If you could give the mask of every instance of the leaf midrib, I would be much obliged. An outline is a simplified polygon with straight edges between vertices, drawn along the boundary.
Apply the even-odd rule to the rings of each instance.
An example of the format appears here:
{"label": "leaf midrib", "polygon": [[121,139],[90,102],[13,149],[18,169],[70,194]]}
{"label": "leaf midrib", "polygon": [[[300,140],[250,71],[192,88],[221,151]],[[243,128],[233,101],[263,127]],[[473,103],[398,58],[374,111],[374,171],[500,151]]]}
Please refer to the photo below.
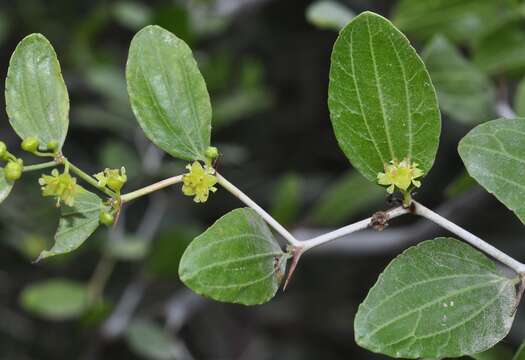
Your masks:
{"label": "leaf midrib", "polygon": [[437,298],[425,304],[412,309],[405,313],[394,318],[379,326],[365,336],[363,340],[366,341],[370,340],[372,336],[379,332],[383,330],[392,324],[416,312],[419,312],[444,300],[451,297],[474,290],[482,288],[498,282],[503,282],[502,280],[508,281],[504,278],[500,278],[483,284],[466,287],[456,291],[448,293],[447,295]]}

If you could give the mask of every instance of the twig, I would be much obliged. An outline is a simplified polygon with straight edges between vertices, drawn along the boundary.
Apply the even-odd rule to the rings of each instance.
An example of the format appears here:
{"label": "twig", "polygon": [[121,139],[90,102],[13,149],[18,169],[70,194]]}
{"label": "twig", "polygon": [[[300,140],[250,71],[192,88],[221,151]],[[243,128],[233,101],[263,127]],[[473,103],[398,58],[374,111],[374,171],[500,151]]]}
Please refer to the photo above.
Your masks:
{"label": "twig", "polygon": [[169,186],[182,182],[183,178],[183,175],[178,175],[163,180],[142,188],[129,193],[125,194],[120,197],[122,203],[125,203],[140,197],[156,191]]}
{"label": "twig", "polygon": [[41,164],[25,165],[23,167],[23,172],[27,172],[34,171],[56,166],[59,164],[55,161],[48,161],[50,162],[39,163]]}
{"label": "twig", "polygon": [[101,191],[110,197],[114,197],[117,195],[112,191],[104,186],[99,185],[97,180],[96,180],[90,175],[85,172],[73,164],[68,160],[64,158],[64,164],[65,166],[70,168],[75,174],[88,183],[97,189]]}
{"label": "twig", "polygon": [[413,201],[414,207],[414,214],[421,216],[437,224],[453,233],[472,245],[509,267],[519,274],[525,274],[525,264],[523,264],[491,245],[486,242],[482,239],[466,230],[429,209],[416,201]]}
{"label": "twig", "polygon": [[[302,241],[301,244],[304,250],[305,251],[312,248],[326,243],[350,234],[367,228],[371,226],[374,216],[370,217],[330,232],[313,238],[305,241]],[[409,213],[410,211],[402,207],[397,207],[386,212],[387,219],[390,219],[398,217]]]}
{"label": "twig", "polygon": [[241,201],[254,210],[273,228],[287,240],[292,245],[300,248],[303,244],[299,241],[287,230],[268,213],[252,200],[245,194],[222,176],[218,173],[216,173],[217,180],[220,185],[236,197]]}

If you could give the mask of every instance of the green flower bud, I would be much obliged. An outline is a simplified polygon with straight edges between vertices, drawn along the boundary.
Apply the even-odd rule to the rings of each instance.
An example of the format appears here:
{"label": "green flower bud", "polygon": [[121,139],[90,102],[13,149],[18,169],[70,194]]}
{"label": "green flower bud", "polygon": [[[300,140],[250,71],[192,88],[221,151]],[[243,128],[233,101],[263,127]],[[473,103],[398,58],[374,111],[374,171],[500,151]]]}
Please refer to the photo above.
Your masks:
{"label": "green flower bud", "polygon": [[206,158],[213,160],[219,156],[219,152],[217,148],[218,147],[214,147],[210,146],[206,149],[205,154]]}
{"label": "green flower bud", "polygon": [[39,142],[39,140],[35,137],[28,137],[24,139],[21,144],[21,148],[25,151],[33,153],[34,152],[38,150]]}
{"label": "green flower bud", "polygon": [[99,220],[101,224],[110,226],[111,225],[114,223],[114,218],[113,214],[110,213],[105,211],[101,211],[99,216]]}
{"label": "green flower bud", "polygon": [[4,160],[7,159],[7,147],[5,143],[1,141],[0,142],[0,159]]}
{"label": "green flower bud", "polygon": [[48,150],[54,152],[56,152],[58,149],[59,145],[58,141],[53,141],[55,140],[48,142],[47,147]]}
{"label": "green flower bud", "polygon": [[21,176],[23,171],[23,162],[20,158],[16,161],[9,161],[4,168],[5,178],[9,181],[14,181],[18,180]]}

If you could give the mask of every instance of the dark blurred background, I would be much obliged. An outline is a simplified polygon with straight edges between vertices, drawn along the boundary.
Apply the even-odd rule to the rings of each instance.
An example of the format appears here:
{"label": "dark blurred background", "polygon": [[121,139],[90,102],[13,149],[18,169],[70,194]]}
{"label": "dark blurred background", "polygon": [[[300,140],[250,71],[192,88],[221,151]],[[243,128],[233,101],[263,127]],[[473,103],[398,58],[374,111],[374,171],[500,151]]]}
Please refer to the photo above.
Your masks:
{"label": "dark blurred background", "polygon": [[[161,153],[143,135],[129,108],[124,73],[128,47],[133,34],[147,24],[159,24],[191,44],[210,90],[214,112],[212,143],[221,150],[220,171],[302,239],[371,215],[374,211],[394,206],[396,199],[385,199],[385,191],[356,175],[334,139],[326,103],[330,55],[337,31],[305,16],[312,1],[302,0],[131,1],[3,0],[0,4],[0,76],[3,83],[11,53],[25,35],[40,31],[52,42],[58,54],[71,99],[70,130],[64,151],[70,159],[92,174],[106,167],[126,167],[130,179],[125,189],[130,190],[182,172],[186,164]],[[32,265],[39,251],[51,247],[59,213],[50,200],[41,198],[36,174],[24,176],[0,209],[0,359],[385,359],[356,346],[353,337],[353,319],[359,304],[388,262],[412,243],[448,233],[423,221],[411,218],[396,219],[384,232],[365,231],[308,253],[303,257],[289,287],[264,306],[248,307],[217,303],[197,296],[183,286],[177,276],[178,261],[188,242],[224,213],[242,204],[221,189],[205,205],[195,204],[175,186],[127,205],[115,230],[100,229],[76,252]],[[456,151],[457,142],[476,124],[456,121],[444,113],[442,139],[436,164],[416,198],[518,258],[525,261],[525,231],[513,214],[468,179]],[[523,73],[519,65],[489,73],[497,93],[498,112],[512,111],[514,94]],[[397,1],[349,0],[338,2],[355,13],[368,9],[389,17]],[[525,338],[525,316],[520,310],[513,329],[503,346],[514,348]],[[20,145],[3,112],[0,136],[12,150]],[[428,38],[413,30],[407,34],[420,51]],[[460,52],[469,58],[473,49],[454,39]],[[97,301],[88,305],[83,302],[83,290],[96,295]],[[474,8],[463,13],[467,20],[477,13]],[[525,65],[525,54],[512,53],[519,58]],[[521,20],[513,28],[523,31]]]}

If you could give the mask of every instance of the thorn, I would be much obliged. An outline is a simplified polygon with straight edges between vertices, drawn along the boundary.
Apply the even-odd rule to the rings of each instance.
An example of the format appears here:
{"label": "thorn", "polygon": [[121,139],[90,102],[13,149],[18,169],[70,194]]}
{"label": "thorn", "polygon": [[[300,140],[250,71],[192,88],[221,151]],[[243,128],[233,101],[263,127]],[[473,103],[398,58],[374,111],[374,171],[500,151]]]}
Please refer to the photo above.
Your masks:
{"label": "thorn", "polygon": [[519,274],[520,280],[517,291],[516,302],[512,315],[514,316],[516,312],[521,301],[521,299],[525,290],[525,278],[523,274]]}
{"label": "thorn", "polygon": [[303,253],[303,248],[301,247],[293,247],[292,252],[292,259],[288,273],[285,283],[283,287],[283,292],[285,291],[295,271],[300,258]]}

